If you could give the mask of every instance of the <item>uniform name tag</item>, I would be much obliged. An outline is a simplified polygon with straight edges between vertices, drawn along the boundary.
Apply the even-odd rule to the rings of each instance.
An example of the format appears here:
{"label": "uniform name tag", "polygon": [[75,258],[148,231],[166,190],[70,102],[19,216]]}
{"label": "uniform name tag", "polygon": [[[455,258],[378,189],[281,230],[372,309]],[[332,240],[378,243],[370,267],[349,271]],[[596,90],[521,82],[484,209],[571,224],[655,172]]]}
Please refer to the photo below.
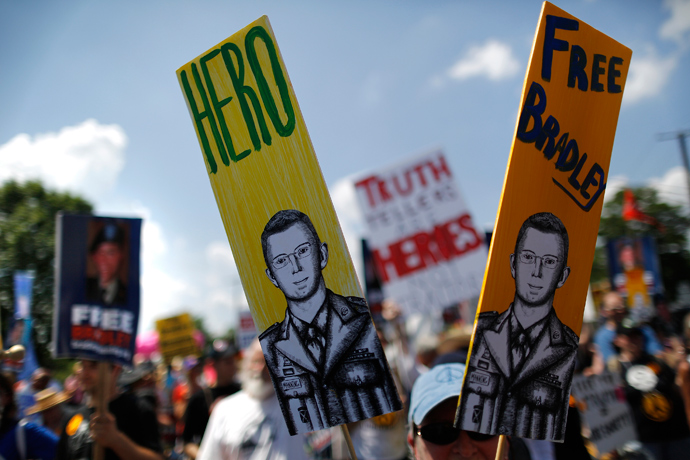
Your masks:
{"label": "uniform name tag", "polygon": [[470,374],[470,382],[473,383],[481,385],[486,386],[489,384],[489,376],[485,374],[476,372]]}
{"label": "uniform name tag", "polygon": [[282,383],[283,390],[292,390],[302,388],[302,383],[300,379],[298,378],[292,378],[290,379],[285,379]]}

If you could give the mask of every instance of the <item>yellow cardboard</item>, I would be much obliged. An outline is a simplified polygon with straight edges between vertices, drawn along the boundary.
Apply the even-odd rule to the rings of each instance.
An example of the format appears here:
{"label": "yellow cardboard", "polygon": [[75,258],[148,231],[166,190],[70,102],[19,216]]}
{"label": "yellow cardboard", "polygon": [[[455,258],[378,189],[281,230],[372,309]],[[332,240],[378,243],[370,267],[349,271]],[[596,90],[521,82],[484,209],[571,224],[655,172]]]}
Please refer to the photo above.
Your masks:
{"label": "yellow cardboard", "polygon": [[[632,54],[631,50],[551,4],[545,1],[537,29],[522,95],[521,103],[480,300],[457,422],[465,429],[495,434],[508,434],[539,439],[562,440],[573,368],[570,364],[543,370],[530,361],[529,355],[543,344],[538,361],[553,363],[565,358],[549,356],[546,346],[564,345],[562,353],[569,356],[580,332],[615,132],[626,79]],[[514,355],[517,341],[501,342],[512,331],[521,329],[509,321],[518,314],[508,309],[518,296],[512,268],[539,267],[545,273],[543,253],[537,258],[526,256],[527,265],[521,265],[519,253],[514,256],[518,231],[527,218],[538,213],[549,213],[558,217],[568,231],[569,247],[566,264],[569,270],[561,287],[556,288],[553,308],[564,329],[553,320],[553,330],[547,325],[539,337],[532,337],[531,345]],[[565,267],[557,264],[555,273],[562,275]],[[539,289],[534,286],[532,294],[537,298]],[[549,342],[539,342],[539,338],[548,338]],[[549,238],[540,234],[542,243]]]}
{"label": "yellow cardboard", "polygon": [[181,356],[183,357],[191,355],[199,356],[199,351],[196,343],[193,337],[193,333],[195,329],[192,319],[188,313],[159,320],[156,321],[156,329],[159,335],[159,346],[161,354],[166,362],[170,362],[175,356]]}
{"label": "yellow cardboard", "polygon": [[[370,337],[373,328],[357,277],[295,95],[268,19],[264,16],[180,68],[177,73],[198,137],[213,190],[249,305],[291,434],[309,431],[373,416],[399,409],[399,400],[395,390],[372,413],[363,413],[345,397],[349,390],[340,392],[336,387],[356,374],[340,375],[341,367],[331,365],[332,352],[370,352],[381,372],[376,379],[390,381],[390,374],[378,338]],[[289,343],[290,353],[278,356],[279,345],[277,335],[302,336],[292,329],[300,321],[286,315],[286,297],[277,275],[308,261],[320,260],[321,268],[309,265],[317,277],[321,276],[330,293],[326,310],[330,311],[333,297],[338,300],[337,316],[343,323],[340,332],[330,329],[335,313],[328,315],[328,326],[320,332],[325,338],[325,369],[315,361],[324,363],[293,343]],[[285,248],[280,262],[264,259],[261,236],[270,219],[285,210],[296,210],[306,215],[315,229],[321,244],[312,241],[308,253],[299,252],[302,245]],[[342,404],[321,391],[327,387],[342,399]],[[334,338],[349,343],[347,347],[335,347],[330,340]],[[345,334],[347,326],[358,323],[351,334]],[[364,380],[374,375],[361,369]],[[353,390],[354,399],[362,397],[360,390]],[[339,408],[323,409],[333,401]],[[364,355],[349,357],[357,362]]]}

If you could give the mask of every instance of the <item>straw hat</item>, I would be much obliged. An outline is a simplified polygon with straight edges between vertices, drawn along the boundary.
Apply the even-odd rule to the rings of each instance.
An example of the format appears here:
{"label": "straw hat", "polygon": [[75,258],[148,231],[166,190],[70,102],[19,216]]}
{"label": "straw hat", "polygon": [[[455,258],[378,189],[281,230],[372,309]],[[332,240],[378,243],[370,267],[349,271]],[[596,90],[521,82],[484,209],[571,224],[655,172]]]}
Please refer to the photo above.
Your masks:
{"label": "straw hat", "polygon": [[49,388],[35,394],[35,404],[27,409],[26,415],[30,415],[41,412],[55,406],[68,400],[72,396],[64,392],[57,392],[53,389]]}
{"label": "straw hat", "polygon": [[473,329],[471,325],[466,324],[461,326],[450,329],[444,334],[443,334],[438,347],[436,348],[439,355],[462,349],[469,347],[471,340]]}

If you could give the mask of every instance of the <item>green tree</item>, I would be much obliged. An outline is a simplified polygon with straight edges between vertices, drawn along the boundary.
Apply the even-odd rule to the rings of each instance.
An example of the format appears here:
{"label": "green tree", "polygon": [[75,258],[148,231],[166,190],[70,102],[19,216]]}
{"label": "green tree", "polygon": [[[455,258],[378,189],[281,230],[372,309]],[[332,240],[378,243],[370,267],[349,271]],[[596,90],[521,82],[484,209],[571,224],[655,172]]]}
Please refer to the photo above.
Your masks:
{"label": "green tree", "polygon": [[60,211],[88,214],[92,212],[92,205],[83,198],[69,193],[48,190],[38,181],[19,182],[11,180],[0,185],[0,304],[1,324],[5,330],[14,311],[14,290],[13,275],[16,270],[31,270],[34,274],[33,298],[31,307],[34,327],[34,341],[37,357],[41,365],[51,366],[53,362],[47,346],[50,341],[52,328],[54,281],[55,235],[56,214]]}
{"label": "green tree", "polygon": [[[690,280],[690,253],[688,249],[687,231],[690,226],[690,219],[683,211],[681,206],[669,204],[660,200],[655,189],[644,187],[639,187],[632,190],[640,210],[657,221],[656,225],[635,221],[627,221],[622,218],[624,190],[619,191],[604,207],[600,224],[599,233],[602,243],[614,238],[624,237],[651,236],[656,240],[661,269],[661,273],[667,300],[672,301],[676,299],[678,282]],[[608,276],[608,271],[605,246],[598,246],[596,252],[591,278],[592,282],[600,281]]]}

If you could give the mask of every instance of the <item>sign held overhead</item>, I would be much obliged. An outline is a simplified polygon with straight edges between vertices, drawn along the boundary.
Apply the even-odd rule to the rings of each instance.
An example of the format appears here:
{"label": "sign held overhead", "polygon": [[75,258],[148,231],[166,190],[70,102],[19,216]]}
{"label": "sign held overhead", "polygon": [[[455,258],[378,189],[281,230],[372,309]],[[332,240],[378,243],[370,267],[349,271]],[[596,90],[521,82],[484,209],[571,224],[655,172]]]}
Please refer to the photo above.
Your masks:
{"label": "sign held overhead", "polygon": [[562,441],[580,331],[618,116],[631,56],[629,49],[546,1],[539,22],[524,86],[521,105],[491,248],[456,423],[462,429],[485,433]]}

